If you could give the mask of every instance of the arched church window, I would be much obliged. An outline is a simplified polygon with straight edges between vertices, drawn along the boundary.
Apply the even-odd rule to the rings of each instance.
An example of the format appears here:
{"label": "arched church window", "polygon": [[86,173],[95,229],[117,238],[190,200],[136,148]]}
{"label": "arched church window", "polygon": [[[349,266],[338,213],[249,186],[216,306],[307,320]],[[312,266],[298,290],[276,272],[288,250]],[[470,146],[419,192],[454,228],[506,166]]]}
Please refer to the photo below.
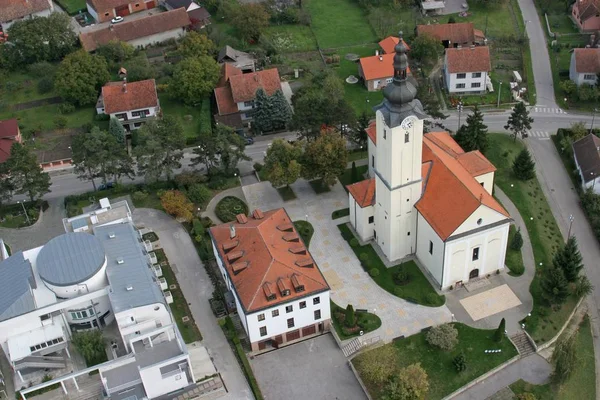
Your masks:
{"label": "arched church window", "polygon": [[405,133],[405,143],[408,143],[409,141],[409,133],[407,133],[409,132]]}

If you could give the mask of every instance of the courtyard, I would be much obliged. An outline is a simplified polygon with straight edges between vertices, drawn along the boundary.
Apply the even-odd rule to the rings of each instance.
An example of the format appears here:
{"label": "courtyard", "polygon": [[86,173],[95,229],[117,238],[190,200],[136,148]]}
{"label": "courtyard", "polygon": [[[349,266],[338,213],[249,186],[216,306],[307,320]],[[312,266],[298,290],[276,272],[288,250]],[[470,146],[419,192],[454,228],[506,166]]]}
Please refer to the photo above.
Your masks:
{"label": "courtyard", "polygon": [[334,399],[355,400],[367,399],[342,352],[333,338],[329,333],[292,345],[254,357],[250,362],[265,400],[290,399],[299,399],[304,398],[316,400]]}

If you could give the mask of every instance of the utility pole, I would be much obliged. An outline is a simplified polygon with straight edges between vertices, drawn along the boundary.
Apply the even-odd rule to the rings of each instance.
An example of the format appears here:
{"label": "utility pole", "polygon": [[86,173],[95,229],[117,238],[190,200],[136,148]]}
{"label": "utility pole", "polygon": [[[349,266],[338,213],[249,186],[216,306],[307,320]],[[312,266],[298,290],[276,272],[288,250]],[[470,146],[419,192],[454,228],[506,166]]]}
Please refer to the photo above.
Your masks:
{"label": "utility pole", "polygon": [[458,106],[457,104],[458,116],[458,125],[457,132],[459,128],[460,130],[461,124],[461,113],[463,109],[463,106],[462,101],[459,101]]}

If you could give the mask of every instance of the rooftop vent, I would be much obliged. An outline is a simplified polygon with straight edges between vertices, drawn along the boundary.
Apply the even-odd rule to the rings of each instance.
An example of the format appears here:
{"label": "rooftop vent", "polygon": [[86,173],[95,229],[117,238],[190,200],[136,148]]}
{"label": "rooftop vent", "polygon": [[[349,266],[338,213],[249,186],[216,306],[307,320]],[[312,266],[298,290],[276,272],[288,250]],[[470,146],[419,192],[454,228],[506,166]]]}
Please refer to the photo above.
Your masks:
{"label": "rooftop vent", "polygon": [[272,286],[269,282],[265,282],[263,285],[263,290],[268,301],[270,301],[275,300],[276,296],[275,292],[273,290]]}
{"label": "rooftop vent", "polygon": [[239,261],[241,262],[236,262],[232,264],[232,268],[234,275],[236,275],[248,267],[249,263],[248,261]]}
{"label": "rooftop vent", "polygon": [[248,221],[248,219],[246,215],[244,214],[239,214],[235,216],[238,223],[242,224],[246,224]]}
{"label": "rooftop vent", "polygon": [[288,242],[299,242],[299,237],[296,232],[291,232],[282,236],[283,239]]}
{"label": "rooftop vent", "polygon": [[282,224],[277,226],[277,229],[281,231],[293,231],[293,227],[294,227],[292,223],[288,223],[286,224]]}
{"label": "rooftop vent", "polygon": [[303,246],[297,246],[289,248],[289,252],[290,252],[293,254],[306,254],[307,252],[305,247]]}
{"label": "rooftop vent", "polygon": [[303,292],[305,289],[305,287],[302,281],[300,276],[297,274],[292,274],[291,279],[291,281],[295,291],[298,292]]}
{"label": "rooftop vent", "polygon": [[133,286],[132,285],[128,285],[126,288],[127,291],[131,291],[133,290]]}
{"label": "rooftop vent", "polygon": [[305,268],[312,268],[314,264],[312,259],[310,258],[306,258],[296,261],[295,263],[297,266]]}
{"label": "rooftop vent", "polygon": [[277,286],[281,296],[283,297],[291,295],[290,294],[290,290],[285,282],[282,278],[279,278],[277,281]]}
{"label": "rooftop vent", "polygon": [[124,263],[124,259],[122,258],[118,258],[117,260],[117,264],[118,264],[120,265]]}
{"label": "rooftop vent", "polygon": [[264,217],[264,213],[259,209],[255,209],[252,214],[253,218],[256,219],[263,219]]}
{"label": "rooftop vent", "polygon": [[227,255],[227,258],[230,263],[232,263],[234,262],[243,256],[243,251],[233,251]]}
{"label": "rooftop vent", "polygon": [[109,234],[109,238],[112,239],[114,239],[116,236],[114,232],[110,232]]}

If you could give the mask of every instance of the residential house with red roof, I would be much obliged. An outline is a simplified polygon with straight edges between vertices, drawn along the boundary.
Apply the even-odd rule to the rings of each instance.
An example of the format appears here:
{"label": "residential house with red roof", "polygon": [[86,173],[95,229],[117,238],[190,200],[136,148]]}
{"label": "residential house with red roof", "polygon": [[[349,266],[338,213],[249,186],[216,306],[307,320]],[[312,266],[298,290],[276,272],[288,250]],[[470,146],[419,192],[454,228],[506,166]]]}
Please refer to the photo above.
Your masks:
{"label": "residential house with red roof", "polygon": [[18,124],[17,119],[11,119],[7,120],[0,120],[0,163],[6,162],[10,155],[10,151],[12,146],[15,142],[22,143],[22,138]]}
{"label": "residential house with red roof", "polygon": [[449,93],[458,94],[470,94],[485,93],[487,84],[490,79],[489,74],[491,70],[491,58],[488,46],[470,46],[468,47],[449,48],[445,50],[445,55],[443,69],[444,82]]}
{"label": "residential house with red roof", "polygon": [[447,132],[423,133],[425,113],[420,102],[416,97],[417,90],[416,83],[408,77],[408,63],[405,46],[398,46],[394,68],[394,81],[384,89],[384,100],[376,109],[376,119],[366,130],[369,140],[369,179],[347,186],[349,196],[350,222],[362,241],[373,241],[391,262],[414,256],[442,290],[503,269],[511,217],[492,195],[495,167],[478,151],[464,152]]}
{"label": "residential house with red roof", "polygon": [[144,47],[149,45],[163,42],[172,39],[178,39],[186,35],[186,30],[191,24],[190,18],[184,8],[180,8],[175,10],[163,12],[129,21],[125,21],[118,24],[110,25],[104,28],[81,33],[79,37],[82,47],[89,52],[93,52],[99,47],[107,44],[112,41],[121,41],[126,42],[135,47]]}
{"label": "residential house with red roof", "polygon": [[330,288],[316,263],[284,208],[263,212],[256,208],[249,217],[240,213],[234,223],[227,223],[210,228],[209,233],[212,240],[214,254],[227,288],[232,294],[239,317],[249,339],[253,352],[259,352],[286,345],[329,331],[330,325]]}
{"label": "residential house with red roof", "polygon": [[157,0],[87,0],[86,3],[87,9],[90,15],[99,23],[109,21],[118,16],[125,17],[131,14],[145,10],[152,9],[157,6]]}
{"label": "residential house with red roof", "polygon": [[570,79],[579,86],[584,84],[593,85],[597,84],[597,77],[600,72],[600,48],[577,48],[572,52],[569,73]]}
{"label": "residential house with red roof", "polygon": [[106,114],[116,118],[123,124],[124,128],[128,131],[140,128],[144,122],[155,117],[160,113],[160,106],[154,78],[147,80],[129,83],[125,81],[121,82],[110,82],[102,88],[101,94],[98,100],[96,107],[98,114]]}
{"label": "residential house with red roof", "polygon": [[581,31],[586,31],[590,32],[600,30],[600,0],[576,0],[573,4],[571,12],[572,13],[572,17]]}
{"label": "residential house with red roof", "polygon": [[48,0],[0,0],[0,32],[7,32],[8,28],[15,22],[24,18],[45,17],[54,11],[54,7],[52,1]]}
{"label": "residential house with red roof", "polygon": [[263,89],[267,95],[271,96],[277,91],[282,89],[279,74],[276,68],[247,73],[229,63],[223,63],[221,79],[214,91],[218,111],[215,116],[215,121],[236,128],[241,128],[248,125],[252,119],[252,113],[254,109],[254,102],[257,89]]}
{"label": "residential house with red roof", "polygon": [[[387,84],[391,83],[394,73],[393,67],[394,47],[399,43],[399,38],[391,36],[379,42],[381,49],[381,54],[376,50],[376,55],[360,58],[358,69],[358,74],[363,81],[368,91],[375,91],[383,89]],[[407,49],[410,50],[409,46],[403,41]]]}

